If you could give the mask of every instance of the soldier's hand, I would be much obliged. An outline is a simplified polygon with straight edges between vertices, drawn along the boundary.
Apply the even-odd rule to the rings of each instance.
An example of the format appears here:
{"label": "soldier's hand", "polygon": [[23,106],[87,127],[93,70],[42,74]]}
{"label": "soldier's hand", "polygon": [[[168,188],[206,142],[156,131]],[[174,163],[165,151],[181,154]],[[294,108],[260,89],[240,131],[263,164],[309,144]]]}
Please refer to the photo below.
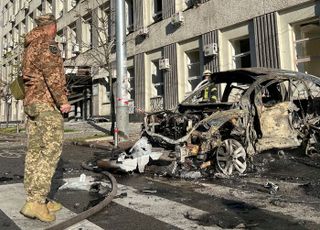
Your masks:
{"label": "soldier's hand", "polygon": [[69,104],[63,104],[62,106],[61,104],[60,111],[63,113],[69,113],[71,109],[71,105]]}

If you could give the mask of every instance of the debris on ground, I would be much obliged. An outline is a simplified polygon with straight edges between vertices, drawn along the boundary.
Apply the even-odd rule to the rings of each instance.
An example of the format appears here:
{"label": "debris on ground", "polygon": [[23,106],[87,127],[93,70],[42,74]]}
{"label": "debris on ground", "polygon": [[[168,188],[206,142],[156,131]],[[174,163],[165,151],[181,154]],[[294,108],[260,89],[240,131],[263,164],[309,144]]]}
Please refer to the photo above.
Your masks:
{"label": "debris on ground", "polygon": [[141,191],[142,193],[151,194],[156,194],[157,192],[157,190],[147,189],[145,189]]}
{"label": "debris on ground", "polygon": [[120,153],[117,158],[118,159],[112,160],[103,160],[98,162],[98,165],[102,166],[105,169],[117,169],[121,170],[125,172],[131,172],[137,169],[139,173],[143,173],[145,169],[145,166],[152,160],[157,160],[162,156],[162,152],[154,152],[153,153],[151,144],[149,143],[147,138],[146,137],[142,137],[141,139],[137,141],[129,151],[128,153],[124,152]]}
{"label": "debris on ground", "polygon": [[272,182],[269,181],[263,186],[268,189],[270,194],[274,194],[278,192],[279,188],[279,186]]}
{"label": "debris on ground", "polygon": [[85,174],[81,174],[79,178],[69,178],[60,188],[59,186],[59,190],[84,190],[89,191],[91,187],[95,182],[95,180],[94,178],[90,176],[86,176]]}

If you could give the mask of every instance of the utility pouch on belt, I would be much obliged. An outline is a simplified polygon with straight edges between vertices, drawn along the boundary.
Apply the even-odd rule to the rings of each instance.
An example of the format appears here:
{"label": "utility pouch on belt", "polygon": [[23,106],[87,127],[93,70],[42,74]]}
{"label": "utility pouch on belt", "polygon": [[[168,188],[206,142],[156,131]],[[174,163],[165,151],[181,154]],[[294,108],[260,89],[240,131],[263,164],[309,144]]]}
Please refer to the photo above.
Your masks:
{"label": "utility pouch on belt", "polygon": [[18,76],[10,85],[10,87],[11,93],[16,100],[21,100],[25,98],[25,91],[23,78],[22,76]]}

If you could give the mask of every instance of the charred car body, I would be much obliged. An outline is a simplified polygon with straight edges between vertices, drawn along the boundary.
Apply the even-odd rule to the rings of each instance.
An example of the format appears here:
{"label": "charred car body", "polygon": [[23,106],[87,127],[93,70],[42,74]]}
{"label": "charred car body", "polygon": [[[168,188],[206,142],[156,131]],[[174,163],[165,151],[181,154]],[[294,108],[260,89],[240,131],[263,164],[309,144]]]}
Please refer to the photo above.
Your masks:
{"label": "charred car body", "polygon": [[208,82],[203,83],[173,110],[164,111],[148,114],[145,118],[143,129],[143,136],[147,137],[153,147],[160,147],[172,157],[181,165],[192,163],[193,167],[218,170],[226,175],[230,175],[235,172],[244,173],[247,167],[247,163],[254,155],[266,150],[296,148],[304,145],[306,154],[316,154],[320,148],[318,141],[320,132],[319,123],[320,79],[314,76],[297,72],[281,70],[258,68],[250,68],[216,73],[212,74]]}

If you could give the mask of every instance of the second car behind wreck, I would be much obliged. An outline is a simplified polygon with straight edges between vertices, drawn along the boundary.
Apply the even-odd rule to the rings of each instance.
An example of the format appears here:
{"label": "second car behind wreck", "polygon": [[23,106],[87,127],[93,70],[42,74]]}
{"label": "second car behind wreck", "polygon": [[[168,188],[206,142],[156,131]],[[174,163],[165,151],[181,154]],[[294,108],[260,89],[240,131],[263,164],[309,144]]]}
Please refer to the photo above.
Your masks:
{"label": "second car behind wreck", "polygon": [[[171,159],[174,164],[173,174],[180,172],[177,168],[183,168],[192,171],[206,170],[211,173],[219,171],[229,176],[235,172],[242,173],[246,172],[248,162],[252,159],[254,155],[267,150],[279,150],[296,148],[304,145],[306,155],[318,154],[320,148],[318,141],[320,133],[319,120],[320,79],[314,76],[297,72],[281,70],[258,68],[251,68],[223,72],[213,73],[208,81],[202,84],[174,109],[150,114],[145,117],[142,133],[144,141],[147,139],[152,148],[149,152],[159,152],[168,159]],[[131,154],[121,157],[132,160]],[[145,158],[143,166],[148,162]],[[156,158],[160,158],[159,153]]]}

